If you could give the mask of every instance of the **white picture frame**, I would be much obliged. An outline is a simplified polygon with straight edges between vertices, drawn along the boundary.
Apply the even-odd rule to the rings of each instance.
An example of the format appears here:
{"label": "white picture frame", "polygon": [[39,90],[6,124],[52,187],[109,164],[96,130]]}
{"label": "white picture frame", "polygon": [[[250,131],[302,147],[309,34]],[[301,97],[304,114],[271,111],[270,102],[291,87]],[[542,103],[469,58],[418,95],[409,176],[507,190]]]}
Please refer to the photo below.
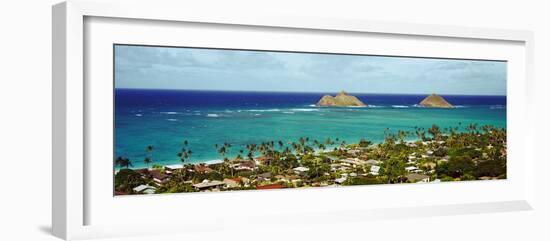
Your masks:
{"label": "white picture frame", "polygon": [[[384,202],[383,198],[373,201],[372,208],[363,208],[356,202],[349,202],[346,209],[332,207],[316,212],[322,205],[303,209],[269,210],[258,211],[253,214],[220,209],[210,214],[220,222],[209,222],[209,228],[219,229],[230,228],[234,225],[223,219],[223,215],[230,215],[235,222],[254,224],[250,217],[270,217],[264,223],[275,224],[284,221],[286,225],[299,225],[306,220],[311,223],[354,221],[400,217],[414,217],[521,210],[531,210],[534,194],[534,168],[537,160],[533,153],[534,138],[529,119],[532,88],[533,34],[527,31],[487,29],[463,27],[383,22],[343,19],[327,19],[261,14],[240,14],[210,15],[206,9],[193,9],[178,1],[117,1],[103,2],[72,0],[53,6],[53,164],[52,223],[54,235],[64,239],[79,239],[131,235],[201,231],[206,221],[200,219],[200,212],[186,212],[199,221],[187,222],[173,218],[163,219],[162,212],[144,215],[147,219],[162,220],[141,229],[129,222],[136,218],[113,214],[108,224],[105,218],[90,222],[90,217],[99,209],[104,213],[114,213],[107,201],[90,209],[90,202],[95,202],[95,195],[87,177],[94,175],[107,175],[111,178],[111,173],[99,174],[89,174],[90,170],[96,170],[94,165],[85,160],[90,153],[87,136],[90,132],[89,122],[96,117],[90,117],[90,99],[98,99],[88,92],[91,87],[86,82],[86,68],[90,67],[87,57],[86,41],[99,39],[86,37],[86,19],[99,18],[110,18],[125,21],[156,22],[149,28],[168,23],[221,25],[224,29],[252,27],[257,30],[276,29],[280,32],[296,30],[303,32],[314,31],[318,34],[338,33],[378,34],[404,38],[418,37],[439,41],[464,42],[464,48],[473,48],[469,41],[491,45],[497,43],[516,46],[511,51],[518,70],[512,70],[514,76],[508,83],[509,104],[513,107],[508,117],[515,124],[509,128],[509,140],[512,152],[509,157],[515,164],[508,167],[519,174],[503,182],[446,184],[424,186],[384,186],[323,190],[318,189],[303,191],[294,190],[213,194],[183,195],[161,195],[121,198],[116,201],[135,208],[145,205],[170,207],[174,213],[183,212],[186,208],[178,205],[184,198],[195,204],[213,204],[220,198],[237,206],[240,201],[254,199],[258,201],[271,202],[281,196],[306,200],[322,199],[330,195],[340,195],[346,198],[368,194],[382,194],[395,193],[416,195],[422,193],[443,192],[451,186],[455,189],[480,193],[479,197],[469,195],[463,199],[423,202],[417,199],[406,202]],[[140,43],[159,44],[138,34],[126,40]],[[176,231],[169,223],[175,221],[186,224]],[[485,198],[481,194],[490,189],[496,190]]]}

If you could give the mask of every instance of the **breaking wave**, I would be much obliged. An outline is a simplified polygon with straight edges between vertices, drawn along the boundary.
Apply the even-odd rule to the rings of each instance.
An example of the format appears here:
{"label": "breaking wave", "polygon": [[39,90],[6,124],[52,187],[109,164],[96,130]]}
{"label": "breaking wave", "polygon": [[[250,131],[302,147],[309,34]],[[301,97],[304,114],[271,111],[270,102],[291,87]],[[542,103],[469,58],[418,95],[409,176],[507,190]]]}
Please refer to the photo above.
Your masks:
{"label": "breaking wave", "polygon": [[300,112],[306,112],[319,111],[319,109],[314,109],[300,108],[296,108],[294,109],[290,109],[291,111]]}
{"label": "breaking wave", "polygon": [[255,112],[278,112],[282,110],[278,109],[252,109],[250,110],[246,110],[244,111]]}

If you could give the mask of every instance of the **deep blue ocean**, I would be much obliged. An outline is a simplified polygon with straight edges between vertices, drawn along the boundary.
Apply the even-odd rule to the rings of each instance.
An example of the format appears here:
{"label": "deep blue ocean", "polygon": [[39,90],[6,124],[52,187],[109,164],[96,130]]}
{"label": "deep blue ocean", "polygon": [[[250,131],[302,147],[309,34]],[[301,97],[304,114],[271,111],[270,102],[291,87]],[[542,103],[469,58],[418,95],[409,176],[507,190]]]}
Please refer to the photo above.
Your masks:
{"label": "deep blue ocean", "polygon": [[370,107],[316,107],[315,103],[325,94],[335,95],[337,93],[284,93],[160,90],[115,89],[115,156],[130,157],[135,168],[144,167],[143,160],[147,154],[145,148],[151,144],[154,148],[152,153],[155,164],[180,164],[177,154],[182,147],[184,140],[188,140],[188,149],[192,150],[191,163],[222,159],[213,145],[226,142],[232,144],[228,157],[234,157],[247,144],[281,140],[285,143],[305,137],[322,141],[328,138],[345,140],[349,143],[357,142],[362,138],[376,142],[382,141],[386,127],[391,131],[404,130],[413,131],[415,126],[428,128],[434,124],[444,127],[466,126],[471,123],[482,125],[489,124],[500,127],[506,127],[506,96],[461,96],[441,95],[457,108],[449,109],[425,108],[416,105],[430,93],[423,95],[368,94],[353,94]]}

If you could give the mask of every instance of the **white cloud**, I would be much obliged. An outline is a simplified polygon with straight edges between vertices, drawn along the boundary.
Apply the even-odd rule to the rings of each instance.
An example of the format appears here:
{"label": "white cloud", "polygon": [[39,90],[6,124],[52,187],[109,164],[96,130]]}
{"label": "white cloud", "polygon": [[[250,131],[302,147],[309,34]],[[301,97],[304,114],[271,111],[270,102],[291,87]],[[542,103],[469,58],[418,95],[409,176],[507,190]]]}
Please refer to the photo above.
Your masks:
{"label": "white cloud", "polygon": [[291,53],[279,52],[223,50],[187,48],[169,48],[117,45],[115,51],[116,88],[203,89],[234,90],[335,92],[344,89],[350,92],[377,93],[430,93],[435,92],[443,94],[506,94],[506,62],[392,57]]}

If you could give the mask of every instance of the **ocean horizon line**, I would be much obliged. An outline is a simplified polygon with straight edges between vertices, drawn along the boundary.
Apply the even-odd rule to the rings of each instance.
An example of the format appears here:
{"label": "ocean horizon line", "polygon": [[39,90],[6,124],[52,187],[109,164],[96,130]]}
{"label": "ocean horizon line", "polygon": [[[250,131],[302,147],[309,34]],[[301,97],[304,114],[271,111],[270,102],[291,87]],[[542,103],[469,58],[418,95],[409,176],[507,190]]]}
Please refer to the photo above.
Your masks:
{"label": "ocean horizon line", "polygon": [[379,93],[357,92],[353,92],[345,90],[321,92],[317,91],[277,91],[255,90],[219,90],[197,89],[175,89],[153,88],[119,88],[115,87],[114,90],[131,90],[154,91],[161,91],[184,92],[208,92],[231,93],[268,93],[283,94],[287,93],[292,94],[337,94],[342,91],[344,91],[349,94],[370,95],[398,96],[424,96],[428,95],[435,94],[443,96],[457,96],[474,97],[478,96],[483,97],[507,97],[506,93],[502,95],[492,94],[450,94],[434,92],[430,93]]}

